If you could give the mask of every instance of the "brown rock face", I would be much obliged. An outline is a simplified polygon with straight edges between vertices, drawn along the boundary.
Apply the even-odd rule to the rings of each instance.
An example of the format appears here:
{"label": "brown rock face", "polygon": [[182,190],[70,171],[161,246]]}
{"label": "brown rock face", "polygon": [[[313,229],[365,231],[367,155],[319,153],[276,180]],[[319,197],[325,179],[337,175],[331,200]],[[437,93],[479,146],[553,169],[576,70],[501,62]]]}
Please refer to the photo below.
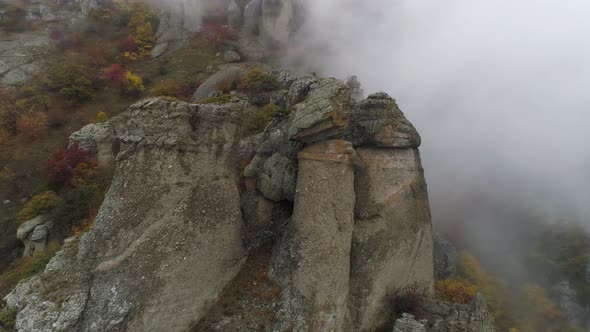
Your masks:
{"label": "brown rock face", "polygon": [[333,140],[316,144],[302,150],[299,155],[299,171],[293,219],[294,230],[292,238],[295,258],[293,276],[293,286],[307,299],[313,307],[310,323],[312,330],[325,331],[338,331],[343,329],[349,283],[350,248],[354,221],[354,173],[351,160],[351,145],[344,141]]}
{"label": "brown rock face", "polygon": [[384,299],[388,292],[416,284],[423,293],[431,293],[433,277],[432,235],[428,197],[418,150],[412,149],[357,148],[356,152],[362,165],[356,175],[355,181],[356,185],[355,228],[352,242],[350,308],[355,330],[368,331],[374,330],[379,324],[384,311]]}

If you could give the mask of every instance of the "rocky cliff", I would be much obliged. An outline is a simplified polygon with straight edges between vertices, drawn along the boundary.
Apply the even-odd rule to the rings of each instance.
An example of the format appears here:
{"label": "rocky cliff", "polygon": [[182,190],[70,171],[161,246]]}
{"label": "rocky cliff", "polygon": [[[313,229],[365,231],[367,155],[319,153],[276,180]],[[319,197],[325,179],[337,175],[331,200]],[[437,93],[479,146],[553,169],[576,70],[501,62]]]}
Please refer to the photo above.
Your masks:
{"label": "rocky cliff", "polygon": [[[218,329],[230,330],[233,323],[248,327],[256,317],[229,311],[243,301],[264,304],[271,314],[266,325],[244,330],[372,331],[390,314],[384,298],[393,290],[416,284],[421,294],[431,294],[433,284],[433,246],[428,197],[418,150],[421,138],[391,98],[382,92],[354,103],[349,85],[334,79],[295,75],[284,71],[272,73],[279,86],[265,96],[279,107],[289,111],[275,117],[261,134],[249,134],[248,119],[259,110],[252,95],[235,94],[227,104],[195,104],[159,99],[143,100],[107,123],[88,126],[72,136],[72,142],[99,153],[101,166],[116,168],[113,182],[91,230],[79,238],[70,238],[42,274],[19,285],[5,300],[18,311],[17,322],[18,331],[171,331]],[[263,281],[247,283],[250,291],[245,301],[230,291],[259,272]],[[251,270],[250,260],[266,262],[257,266],[256,273],[240,273]],[[220,319],[215,318],[221,304],[225,310]]]}

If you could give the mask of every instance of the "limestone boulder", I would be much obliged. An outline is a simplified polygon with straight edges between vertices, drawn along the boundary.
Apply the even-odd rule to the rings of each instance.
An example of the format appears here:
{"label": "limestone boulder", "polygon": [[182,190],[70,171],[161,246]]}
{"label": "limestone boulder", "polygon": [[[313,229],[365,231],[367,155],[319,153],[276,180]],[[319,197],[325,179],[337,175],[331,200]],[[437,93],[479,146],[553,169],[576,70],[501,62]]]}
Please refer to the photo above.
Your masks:
{"label": "limestone boulder", "polygon": [[421,321],[416,320],[414,316],[410,314],[404,313],[401,318],[397,319],[394,326],[393,332],[427,332],[426,326],[427,322],[424,320],[419,320]]}
{"label": "limestone boulder", "polygon": [[377,93],[371,95],[366,99],[360,102],[354,107],[351,118],[352,125],[348,134],[347,138],[356,145],[365,145],[382,147],[401,148],[416,148],[420,146],[421,139],[418,133],[414,127],[406,118],[397,105],[394,99],[384,93]]}
{"label": "limestone boulder", "polygon": [[248,69],[242,66],[236,65],[228,65],[219,70],[218,72],[212,75],[200,85],[193,95],[192,99],[193,103],[209,97],[213,93],[224,87],[229,87],[234,86],[248,73]]}
{"label": "limestone boulder", "polygon": [[457,250],[454,245],[437,233],[435,233],[433,237],[433,245],[434,265],[435,275],[436,279],[444,279],[453,277],[456,275],[457,261]]}
{"label": "limestone boulder", "polygon": [[358,330],[371,330],[382,324],[380,314],[384,309],[384,300],[388,293],[409,286],[416,285],[421,293],[432,293],[434,276],[433,265],[432,227],[427,190],[418,150],[414,149],[385,149],[359,146],[356,150],[360,164],[355,179],[356,204],[355,209],[355,226],[352,241],[351,264],[351,287],[349,305],[355,326]]}
{"label": "limestone boulder", "polygon": [[[65,247],[50,263],[41,277],[42,288],[33,280],[20,286],[35,290],[24,295],[16,289],[9,297],[13,307],[20,308],[16,326],[21,331],[183,331],[205,314],[223,288],[239,271],[246,255],[242,245],[240,199],[236,181],[238,169],[235,157],[239,142],[239,122],[242,106],[236,103],[222,106],[189,104],[149,98],[132,106],[128,111],[108,121],[121,143],[121,152],[118,156],[113,182],[91,230]],[[55,291],[44,293],[46,287]],[[51,288],[54,283],[60,287]]]}
{"label": "limestone boulder", "polygon": [[469,304],[462,304],[447,302],[431,298],[425,300],[423,307],[423,314],[428,322],[428,331],[437,332],[457,331],[474,332],[496,332],[493,318],[487,307],[485,299],[481,294],[477,294],[474,300]]}
{"label": "limestone boulder", "polygon": [[343,82],[335,79],[321,79],[309,86],[310,91],[305,100],[293,106],[294,114],[289,130],[290,139],[307,143],[311,143],[334,138],[344,133],[347,129],[350,118],[351,106],[352,100],[350,87]]}
{"label": "limestone boulder", "polygon": [[285,311],[303,318],[309,331],[341,331],[345,328],[346,306],[349,291],[350,257],[351,243],[354,224],[354,173],[352,161],[352,148],[348,142],[337,140],[331,140],[308,146],[299,153],[299,169],[293,217],[289,227],[273,257],[275,275],[286,287]]}

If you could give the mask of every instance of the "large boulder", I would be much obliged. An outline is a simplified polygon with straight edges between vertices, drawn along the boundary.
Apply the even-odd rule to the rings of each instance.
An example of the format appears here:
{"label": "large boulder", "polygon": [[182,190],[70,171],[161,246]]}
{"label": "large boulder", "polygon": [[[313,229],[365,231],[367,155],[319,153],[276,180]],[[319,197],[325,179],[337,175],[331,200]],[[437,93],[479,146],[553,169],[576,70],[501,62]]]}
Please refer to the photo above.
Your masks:
{"label": "large boulder", "polygon": [[198,102],[211,96],[211,94],[222,89],[223,88],[235,86],[248,72],[248,68],[238,65],[227,65],[204,81],[195,92],[192,97],[192,102]]}
{"label": "large boulder", "polygon": [[134,105],[125,113],[112,119],[110,123],[121,143],[113,182],[91,230],[80,239],[65,248],[51,262],[41,277],[44,286],[60,284],[49,293],[34,285],[39,279],[20,285],[19,289],[29,287],[32,291],[27,293],[17,290],[8,297],[12,306],[20,309],[17,319],[18,331],[165,331],[187,330],[191,323],[202,317],[224,287],[239,271],[246,255],[241,240],[241,220],[239,192],[236,184],[237,170],[234,158],[238,142],[238,126],[242,106],[236,103],[224,106],[198,105],[152,99]]}
{"label": "large boulder", "polygon": [[53,226],[53,221],[48,215],[40,215],[21,224],[17,230],[17,238],[24,243],[24,249],[23,256],[30,256],[37,252],[45,250],[50,230]]}
{"label": "large boulder", "polygon": [[469,304],[463,304],[453,303],[431,298],[426,300],[423,307],[423,316],[428,320],[428,332],[446,332],[450,331],[473,332],[496,332],[494,321],[492,315],[488,310],[485,299],[482,294],[477,294],[474,300]]}
{"label": "large boulder", "polygon": [[433,239],[434,268],[435,274],[436,279],[444,279],[453,277],[456,275],[457,263],[457,251],[454,245],[437,233],[435,233]]}
{"label": "large boulder", "polygon": [[51,42],[46,32],[40,31],[32,31],[20,33],[4,33],[0,34],[0,85],[10,86],[19,84],[24,82],[36,73],[43,71],[46,67],[47,63],[47,55],[51,46]]}
{"label": "large boulder", "polygon": [[292,140],[300,141],[306,143],[310,143],[334,138],[344,133],[348,127],[350,116],[352,100],[350,87],[343,82],[335,79],[322,79],[310,85],[309,89],[311,90],[304,101],[294,106],[295,114],[289,129],[289,133]]}

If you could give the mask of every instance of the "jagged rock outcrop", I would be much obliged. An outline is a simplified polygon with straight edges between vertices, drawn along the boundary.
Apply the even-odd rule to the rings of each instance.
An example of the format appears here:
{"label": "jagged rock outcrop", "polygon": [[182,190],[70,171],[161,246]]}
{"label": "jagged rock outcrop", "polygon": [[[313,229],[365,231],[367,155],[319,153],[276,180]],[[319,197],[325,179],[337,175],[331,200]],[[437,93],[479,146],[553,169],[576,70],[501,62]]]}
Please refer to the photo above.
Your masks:
{"label": "jagged rock outcrop", "polygon": [[410,314],[404,313],[401,318],[397,319],[394,326],[393,332],[427,332],[426,327],[426,321],[422,320],[420,321],[416,320],[414,316]]}
{"label": "jagged rock outcrop", "polygon": [[[257,109],[253,97],[234,92],[233,102],[223,105],[205,105],[150,99],[134,104],[128,111],[103,124],[90,125],[71,136],[71,144],[78,144],[115,163],[114,180],[91,230],[81,238],[69,240],[42,275],[18,286],[7,298],[9,305],[18,309],[17,326],[21,331],[183,331],[203,319],[218,305],[228,306],[228,298],[217,298],[238,273],[250,249],[265,244],[270,279],[281,287],[263,302],[272,306],[275,319],[269,320],[268,330],[359,331],[375,330],[387,309],[384,301],[390,292],[415,283],[423,294],[431,293],[433,280],[432,235],[426,186],[418,150],[420,138],[390,97],[381,93],[355,104],[350,86],[336,79],[302,76],[282,71],[273,74],[281,86],[271,94],[278,104],[292,109],[290,113],[275,117],[262,133],[243,138],[245,117]],[[232,321],[230,312],[223,318]]]}
{"label": "jagged rock outcrop", "polygon": [[446,332],[450,331],[465,332],[496,332],[492,314],[488,311],[486,302],[482,294],[477,294],[471,304],[462,304],[447,302],[431,298],[426,300],[424,306],[424,316],[428,322],[427,332]]}
{"label": "jagged rock outcrop", "polygon": [[30,220],[26,221],[20,225],[17,231],[17,238],[23,242],[24,248],[23,256],[30,256],[36,252],[39,252],[45,250],[47,243],[49,232],[53,226],[53,220],[44,214]]}
{"label": "jagged rock outcrop", "polygon": [[433,237],[434,245],[433,249],[434,255],[434,261],[435,279],[444,279],[453,277],[456,275],[457,265],[457,259],[458,255],[457,250],[454,245],[447,240],[440,235],[442,234],[435,233]]}
{"label": "jagged rock outcrop", "polygon": [[0,86],[3,85],[9,86],[18,84],[24,82],[34,74],[44,69],[47,64],[46,59],[46,55],[51,47],[51,42],[46,32],[40,31],[30,31],[32,32],[14,33],[2,33],[0,36]]}
{"label": "jagged rock outcrop", "polygon": [[[10,305],[20,309],[16,327],[21,331],[111,331],[116,330],[139,331],[183,331],[195,319],[203,315],[225,285],[237,274],[246,255],[241,242],[240,198],[236,182],[237,172],[233,152],[238,144],[240,104],[221,106],[170,103],[155,98],[133,105],[130,110],[108,123],[121,143],[114,180],[90,232],[61,251],[48,267],[41,278],[21,285],[8,298]],[[49,293],[43,290],[56,282],[60,284]],[[43,287],[31,286],[42,281]],[[21,290],[31,288],[30,294]]]}

